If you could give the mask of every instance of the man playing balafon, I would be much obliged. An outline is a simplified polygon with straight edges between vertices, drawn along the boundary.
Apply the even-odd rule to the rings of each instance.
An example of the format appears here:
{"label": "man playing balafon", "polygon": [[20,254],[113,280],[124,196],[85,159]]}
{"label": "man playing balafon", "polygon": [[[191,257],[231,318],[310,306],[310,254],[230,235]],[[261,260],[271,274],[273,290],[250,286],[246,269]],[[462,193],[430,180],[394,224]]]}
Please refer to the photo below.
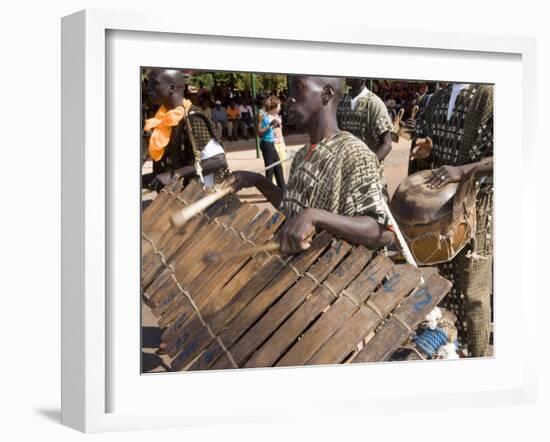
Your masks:
{"label": "man playing balafon", "polygon": [[337,124],[336,112],[344,81],[335,78],[298,76],[289,78],[289,114],[296,124],[308,131],[310,143],[301,148],[294,157],[286,190],[284,191],[260,174],[244,171],[236,171],[226,183],[234,185],[237,190],[246,187],[256,187],[277,208],[281,209],[287,220],[280,233],[279,240],[282,253],[297,253],[309,247],[308,239],[313,235],[316,228],[325,230],[354,244],[376,249],[391,244],[395,234],[387,227],[388,219],[382,203],[384,192],[379,162],[375,154],[361,140],[347,132],[340,131]]}

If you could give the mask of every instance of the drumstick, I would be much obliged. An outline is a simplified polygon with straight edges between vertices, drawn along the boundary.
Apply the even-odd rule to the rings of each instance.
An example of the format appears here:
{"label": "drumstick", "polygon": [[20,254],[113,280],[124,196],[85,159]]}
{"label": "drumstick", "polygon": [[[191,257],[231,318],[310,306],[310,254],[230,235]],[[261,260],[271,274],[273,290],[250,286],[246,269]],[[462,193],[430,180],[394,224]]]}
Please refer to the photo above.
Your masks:
{"label": "drumstick", "polygon": [[[251,256],[257,253],[263,252],[278,251],[280,250],[280,246],[279,242],[274,240],[260,246],[255,246],[232,251],[222,252],[213,252],[215,251],[206,252],[203,256],[203,260],[210,263],[215,263],[222,259],[229,259],[239,257],[244,257]],[[301,241],[302,250],[306,250],[311,246],[311,242],[315,233],[315,229],[313,228],[306,238]]]}
{"label": "drumstick", "polygon": [[290,160],[294,158],[295,155],[290,156],[290,157],[283,160],[278,161],[262,169],[256,171],[254,172],[258,173],[264,172],[278,165]]}
{"label": "drumstick", "polygon": [[171,219],[173,225],[177,228],[181,228],[192,218],[206,209],[217,201],[223,198],[227,195],[235,191],[235,189],[231,186],[226,187],[216,191],[172,214]]}
{"label": "drumstick", "polygon": [[[418,268],[418,266],[404,238],[401,231],[390,210],[384,198],[381,198],[381,202],[387,215],[389,219],[389,223],[392,227],[397,239],[398,243],[402,250],[403,255],[408,263]],[[421,276],[421,283],[424,283],[424,280]]]}
{"label": "drumstick", "polygon": [[[234,187],[230,186],[218,190],[193,203],[174,213],[171,218],[172,224],[177,228],[183,227],[191,218],[205,210],[213,204],[227,195],[235,191]],[[256,172],[259,173],[268,170],[280,164],[293,158],[294,156],[274,163]]]}
{"label": "drumstick", "polygon": [[255,247],[244,248],[239,250],[223,252],[208,252],[203,255],[203,260],[211,264],[219,262],[221,260],[225,260],[235,258],[251,256],[261,252],[265,252],[278,251],[280,248],[279,242],[271,241],[263,245]]}

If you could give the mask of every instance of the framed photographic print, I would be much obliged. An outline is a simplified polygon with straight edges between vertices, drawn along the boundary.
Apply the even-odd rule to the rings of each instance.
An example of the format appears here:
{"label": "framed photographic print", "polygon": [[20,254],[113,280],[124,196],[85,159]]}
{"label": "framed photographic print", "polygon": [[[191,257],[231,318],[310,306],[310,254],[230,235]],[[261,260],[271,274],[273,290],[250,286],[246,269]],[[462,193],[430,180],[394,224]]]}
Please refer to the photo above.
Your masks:
{"label": "framed photographic print", "polygon": [[[62,421],[85,432],[330,416],[350,416],[379,411],[467,407],[471,404],[530,403],[534,393],[533,362],[529,359],[535,327],[526,307],[535,297],[534,281],[527,277],[527,257],[534,246],[524,240],[514,255],[504,252],[513,213],[521,212],[520,236],[533,213],[535,195],[509,176],[528,171],[532,118],[534,46],[532,40],[418,32],[414,36],[341,26],[329,38],[316,30],[285,26],[271,31],[254,24],[241,33],[222,23],[185,24],[164,16],[85,10],[63,19],[63,331]],[[524,324],[521,337],[513,325]]]}

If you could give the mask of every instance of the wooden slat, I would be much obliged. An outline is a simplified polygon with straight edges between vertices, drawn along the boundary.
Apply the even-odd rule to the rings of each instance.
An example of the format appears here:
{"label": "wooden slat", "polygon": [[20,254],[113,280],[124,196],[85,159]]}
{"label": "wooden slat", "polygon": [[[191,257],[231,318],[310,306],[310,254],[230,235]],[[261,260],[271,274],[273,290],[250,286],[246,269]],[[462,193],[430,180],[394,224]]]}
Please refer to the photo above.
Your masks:
{"label": "wooden slat", "polygon": [[[208,232],[211,228],[212,223],[208,222],[208,217],[213,217],[218,217],[223,214],[227,207],[228,201],[219,201],[207,210],[208,216],[198,216],[189,221],[186,225],[184,231],[178,231],[174,228],[173,247],[174,252],[171,254],[165,249],[161,250],[169,265],[172,266],[174,259],[183,254],[188,247],[192,247],[197,238],[201,237]],[[149,266],[142,265],[142,284],[151,295],[156,292],[153,288],[155,280],[162,270],[166,268],[157,254],[155,254],[154,258]],[[153,301],[158,304],[158,298]]]}
{"label": "wooden slat", "polygon": [[371,333],[382,320],[369,305],[374,305],[382,317],[386,317],[412,290],[420,285],[421,271],[409,264],[395,266],[393,275],[370,298],[367,306],[362,305],[351,318],[346,321],[342,328],[331,337],[315,354],[307,363],[308,365],[341,363],[369,333]]}
{"label": "wooden slat", "polygon": [[[251,257],[245,257],[216,263],[206,263],[199,258],[199,262],[196,263],[191,271],[186,271],[182,278],[181,284],[192,294],[196,305],[201,309],[216,293],[243,265]],[[272,236],[272,229],[265,226],[266,217],[262,216],[256,223],[247,222],[246,225],[236,224],[232,226],[236,231],[243,233],[245,237],[263,243],[265,239]],[[234,232],[230,231],[223,234],[222,239],[213,242],[205,241],[205,247],[200,250],[203,254],[210,251],[214,248],[219,251],[231,250],[251,246]],[[173,311],[169,322],[181,318],[189,318],[193,315],[194,310],[189,303],[182,303]],[[253,204],[246,206],[256,208]],[[273,216],[270,221],[273,221]]]}
{"label": "wooden slat", "polygon": [[[170,195],[170,198],[166,200],[168,202],[163,207],[159,207],[154,213],[155,207],[150,206],[145,210],[153,216],[155,217],[151,224],[147,223],[143,226],[143,232],[154,241],[158,242],[163,235],[168,231],[172,229],[171,216],[175,211],[181,209],[182,204],[174,195]],[[198,198],[199,194],[204,195],[204,192],[201,187],[196,181],[192,181],[183,190],[180,195],[186,195],[189,199],[192,195]]]}
{"label": "wooden slat", "polygon": [[[200,249],[203,239],[207,237],[211,240],[218,238],[223,233],[224,229],[219,225],[212,225],[212,223],[207,223],[190,238],[180,249],[177,255],[171,263],[171,267],[175,269],[182,266],[181,261],[189,262],[191,255],[196,259],[197,249]],[[152,302],[156,305],[162,305],[167,306],[176,296],[180,292],[174,284],[173,289],[169,291],[161,292],[157,292],[151,288],[149,289]],[[228,224],[232,221],[235,221],[235,212],[225,212],[217,218],[221,223]],[[235,210],[239,205],[235,202],[230,202],[230,206],[231,210]],[[158,317],[165,309],[159,312],[152,312]],[[177,279],[179,274],[175,274]],[[168,303],[165,299],[169,298]]]}
{"label": "wooden slat", "polygon": [[391,259],[379,254],[350,285],[345,291],[346,295],[337,299],[330,307],[307,331],[301,338],[284,356],[280,361],[278,365],[304,365],[331,336],[359,309],[358,305],[365,301],[373,290],[377,288],[392,267]]}
{"label": "wooden slat", "polygon": [[[309,325],[336,297],[323,285],[315,290],[311,296],[304,302],[300,306],[252,356],[246,363],[244,367],[264,367],[273,365],[296,340],[299,336]],[[341,292],[360,272],[371,258],[372,253],[363,247],[358,247],[334,270],[324,283],[329,285],[336,293]]]}
{"label": "wooden slat", "polygon": [[[166,185],[165,190],[160,192],[157,196],[146,209],[142,211],[142,232],[151,233],[154,229],[153,224],[158,221],[159,214],[164,212],[167,206],[172,202],[174,198],[171,194],[171,192],[178,192],[182,185],[182,181],[179,179],[174,179]],[[195,186],[197,183],[193,181],[186,187]]]}
{"label": "wooden slat", "polygon": [[[209,268],[210,276],[205,272],[202,273],[189,284],[189,290],[194,293],[202,294],[205,299],[209,294],[215,290],[219,290],[250,257],[245,257],[222,260]],[[271,234],[258,238],[258,234],[266,232],[266,223],[269,217],[269,212],[266,208],[263,213],[258,216],[251,223],[244,227],[240,233],[257,246],[264,243],[266,237],[271,237]],[[211,245],[209,250],[219,252],[237,250],[242,247],[250,247],[251,244],[243,240],[241,236],[234,236],[232,237],[230,242],[222,248],[218,249],[217,245]],[[201,298],[197,298],[197,302],[202,304]]]}
{"label": "wooden slat", "polygon": [[[330,243],[332,239],[327,235],[322,236],[318,236],[319,240],[314,240],[310,248],[296,256],[291,261],[292,269],[289,265],[285,265],[281,270],[260,293],[243,308],[236,318],[219,333],[220,340],[229,348],[234,345],[238,338],[244,334],[279,297],[293,284],[301,277],[295,271],[302,274],[309,269],[312,264],[316,261]],[[207,366],[203,364],[203,360],[200,357],[197,362],[192,366],[192,369],[201,369],[213,367],[212,363]]]}
{"label": "wooden slat", "polygon": [[[204,285],[199,287],[195,286],[190,287],[190,291],[197,294],[196,303],[203,317],[207,321],[227,304],[232,297],[238,292],[258,269],[258,264],[261,259],[251,258],[234,259],[227,263],[220,263],[221,267],[219,271],[215,270],[211,274],[205,273]],[[203,325],[194,311],[189,317],[179,316],[174,323],[162,336],[162,341],[165,342],[168,352],[173,358],[189,338],[193,337],[197,330]],[[262,244],[272,238],[273,234],[285,218],[278,212],[272,214],[266,209],[243,232],[244,236],[256,244]],[[217,273],[231,277],[231,281],[227,284],[227,277],[212,278],[211,275]],[[239,237],[235,249],[245,243]],[[237,274],[233,274],[235,270],[240,270]],[[261,254],[262,258],[267,255]],[[196,279],[192,284],[196,284]]]}
{"label": "wooden slat", "polygon": [[[410,335],[410,331],[400,323],[400,321],[405,323],[413,331],[423,319],[444,297],[450,289],[452,285],[448,280],[436,274],[432,274],[425,283],[405,300],[393,313],[393,317],[378,331],[374,337],[364,349],[351,361],[352,363],[382,361],[388,360],[396,350]],[[401,321],[396,320],[397,316]]]}
{"label": "wooden slat", "polygon": [[173,192],[171,195],[175,204],[165,207],[162,212],[158,214],[158,218],[154,226],[155,232],[159,232],[161,233],[157,240],[160,247],[165,247],[170,244],[166,236],[173,236],[174,233],[177,233],[177,229],[174,229],[171,219],[173,213],[190,204],[204,197],[210,193],[208,190],[203,188],[201,184],[194,180],[179,193]]}
{"label": "wooden slat", "polygon": [[[259,266],[259,270],[238,292],[235,296],[207,321],[214,333],[217,333],[224,325],[238,314],[244,307],[277,273],[282,268],[283,264],[272,255],[262,254],[252,260]],[[205,348],[212,342],[212,338],[206,328],[202,326],[198,318],[194,321],[197,326],[184,332],[179,335],[175,353],[177,353],[172,362],[171,367],[174,371],[179,371],[190,362]]]}
{"label": "wooden slat", "polygon": [[[163,255],[165,260],[169,262],[181,246],[185,244],[188,239],[194,235],[208,223],[207,216],[213,217],[221,213],[228,204],[228,200],[218,202],[205,211],[206,216],[198,216],[189,221],[183,230],[174,229],[171,225],[167,227],[168,229],[159,239],[155,241],[155,246]],[[146,288],[152,283],[155,278],[165,266],[159,256],[152,249],[150,253],[146,250],[142,252],[142,286]],[[202,188],[190,184],[191,190],[196,189],[196,192],[186,196],[186,200],[193,202],[206,194]],[[171,197],[176,201],[177,209],[165,209],[165,216],[168,212],[170,215],[176,210],[180,209],[185,206],[174,197]],[[142,243],[149,243],[149,241],[143,239]]]}
{"label": "wooden slat", "polygon": [[[189,290],[201,294],[197,302],[201,307],[210,298],[211,293],[217,293],[229,280],[234,274],[251,257],[243,257],[223,260],[210,269],[211,274],[204,273],[201,277],[195,279],[189,286]],[[264,244],[267,240],[271,239],[275,230],[282,222],[282,215],[276,214],[270,217],[270,212],[266,209],[260,217],[242,230],[242,234],[254,244],[258,246]],[[232,242],[225,247],[226,251],[232,251],[244,247],[248,247],[251,245],[241,238],[235,235]],[[212,249],[217,250],[216,244]]]}
{"label": "wooden slat", "polygon": [[261,345],[276,329],[306,298],[317,286],[316,281],[322,282],[328,275],[345,256],[351,248],[351,245],[343,241],[337,241],[323,255],[307,272],[313,277],[304,277],[282,296],[269,310],[234,346],[231,350],[232,355],[237,364],[241,365],[251,353]]}
{"label": "wooden slat", "polygon": [[[164,266],[147,289],[148,295],[148,304],[152,311],[159,306],[160,299],[160,295],[166,293],[170,290],[173,290],[174,281],[172,280],[171,276],[173,272],[170,268]],[[157,299],[155,299],[154,294],[157,294]],[[166,302],[170,302],[169,298]]]}
{"label": "wooden slat", "polygon": [[183,196],[178,195],[178,201],[180,205],[175,211],[167,211],[169,216],[169,222],[167,231],[160,238],[158,242],[160,246],[166,254],[172,255],[181,245],[184,238],[192,236],[195,232],[197,228],[196,226],[201,224],[201,219],[215,216],[223,213],[224,208],[235,203],[236,198],[225,198],[217,202],[205,210],[204,212],[193,218],[183,227],[183,230],[174,228],[171,220],[172,214],[187,205],[181,201],[185,201],[189,204],[193,203],[201,199],[211,193],[211,191],[203,188],[199,185],[194,194],[190,194],[186,189],[182,192]]}
{"label": "wooden slat", "polygon": [[[203,236],[201,242],[181,255],[183,259],[179,263],[177,259],[174,264],[175,269],[174,274],[181,287],[188,291],[194,300],[197,294],[189,292],[189,283],[205,269],[207,265],[202,259],[205,252],[209,250],[212,244],[218,244],[222,248],[234,237],[234,233],[221,226],[216,225]],[[166,306],[164,298],[159,307],[152,312],[157,316],[163,315],[159,320],[159,326],[165,327],[176,319],[181,312],[191,312],[193,307],[185,296],[174,297],[172,302]],[[253,217],[258,208],[247,204],[246,206],[240,206],[236,211],[232,211],[226,222],[228,226],[237,230],[241,230]]]}

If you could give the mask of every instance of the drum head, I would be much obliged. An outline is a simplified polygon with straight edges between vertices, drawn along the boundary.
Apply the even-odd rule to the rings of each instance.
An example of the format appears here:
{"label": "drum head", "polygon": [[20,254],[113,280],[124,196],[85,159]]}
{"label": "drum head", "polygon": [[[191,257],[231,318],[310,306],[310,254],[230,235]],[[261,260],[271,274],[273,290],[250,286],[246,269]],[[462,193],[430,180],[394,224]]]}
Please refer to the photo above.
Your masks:
{"label": "drum head", "polygon": [[453,199],[456,193],[458,187],[458,183],[450,183],[444,186],[440,189],[434,189],[430,188],[426,185],[426,181],[432,174],[432,170],[426,170],[411,175],[404,180],[398,187],[393,196],[390,203],[390,208],[393,215],[399,224],[413,225],[428,224],[451,213],[453,208]]}

